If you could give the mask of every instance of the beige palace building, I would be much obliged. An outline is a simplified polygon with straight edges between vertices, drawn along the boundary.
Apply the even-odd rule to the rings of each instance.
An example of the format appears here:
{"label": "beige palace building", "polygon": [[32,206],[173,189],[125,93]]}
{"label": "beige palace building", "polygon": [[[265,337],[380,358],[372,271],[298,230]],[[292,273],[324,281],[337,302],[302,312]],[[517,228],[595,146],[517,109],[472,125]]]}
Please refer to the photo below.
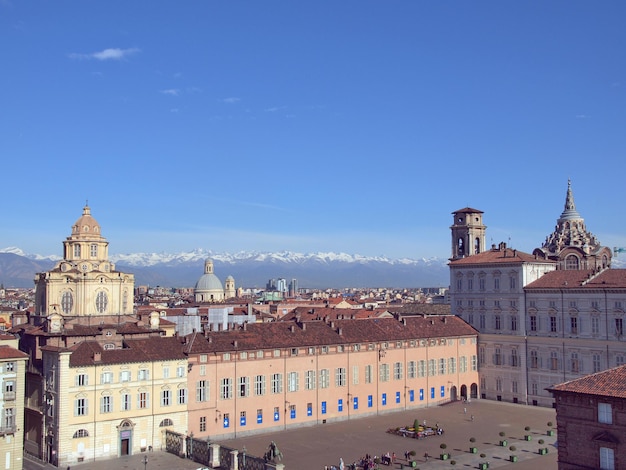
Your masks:
{"label": "beige palace building", "polygon": [[189,362],[189,383],[188,420],[189,430],[194,436],[221,439],[356,418],[389,412],[433,406],[463,397],[478,397],[477,332],[459,317],[416,315],[390,318],[355,319],[330,321],[300,321],[248,324],[231,330],[192,334],[185,337],[185,349]]}

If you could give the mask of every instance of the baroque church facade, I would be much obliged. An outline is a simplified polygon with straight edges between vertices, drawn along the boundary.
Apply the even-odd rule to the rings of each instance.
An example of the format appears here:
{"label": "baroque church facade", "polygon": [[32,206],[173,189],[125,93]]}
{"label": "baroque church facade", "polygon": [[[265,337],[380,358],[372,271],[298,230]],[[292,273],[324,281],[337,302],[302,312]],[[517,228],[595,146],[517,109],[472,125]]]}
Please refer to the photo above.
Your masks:
{"label": "baroque church facade", "polygon": [[626,269],[611,269],[611,250],[601,245],[594,235],[586,229],[584,220],[576,210],[571,183],[568,183],[564,209],[557,221],[554,232],[546,237],[545,243],[531,254],[510,248],[504,243],[487,248],[485,244],[486,227],[482,222],[482,211],[466,207],[453,213],[452,238],[452,256],[449,263],[451,312],[462,318],[479,331],[479,365],[481,398],[552,407],[555,400],[546,389],[559,383],[623,364],[626,356],[626,343],[623,336],[623,323],[626,319]]}

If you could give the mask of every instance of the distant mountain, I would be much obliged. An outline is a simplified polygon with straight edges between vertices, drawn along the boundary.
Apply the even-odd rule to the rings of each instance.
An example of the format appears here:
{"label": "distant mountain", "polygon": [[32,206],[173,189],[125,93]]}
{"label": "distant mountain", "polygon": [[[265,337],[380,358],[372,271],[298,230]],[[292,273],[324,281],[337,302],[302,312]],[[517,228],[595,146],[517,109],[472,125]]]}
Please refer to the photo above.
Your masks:
{"label": "distant mountain", "polygon": [[[200,249],[189,252],[173,254],[165,253],[142,253],[109,255],[118,270],[134,273],[136,285],[184,287],[193,287],[204,271],[204,260],[209,257],[213,260],[215,273],[223,282],[228,275],[232,275],[237,286],[263,288],[269,279],[285,278],[288,282],[295,277],[300,287],[318,288],[367,287],[436,287],[449,285],[449,273],[446,260],[435,258],[417,260],[411,259],[394,259],[383,257],[367,257],[342,253],[314,253],[306,254],[291,252],[267,253],[257,252],[217,253]],[[24,254],[19,248],[11,247],[0,250],[0,282],[7,287],[32,287],[35,274],[50,269],[60,257]]]}

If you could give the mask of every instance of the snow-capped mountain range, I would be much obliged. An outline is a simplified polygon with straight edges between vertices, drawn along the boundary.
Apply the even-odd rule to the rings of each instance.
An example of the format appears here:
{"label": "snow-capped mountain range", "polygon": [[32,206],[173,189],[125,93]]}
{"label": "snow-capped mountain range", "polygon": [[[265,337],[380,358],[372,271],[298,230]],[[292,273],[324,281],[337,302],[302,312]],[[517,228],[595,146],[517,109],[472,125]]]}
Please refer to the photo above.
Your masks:
{"label": "snow-capped mountain range", "polygon": [[[229,275],[234,276],[237,286],[252,287],[262,287],[271,278],[298,279],[299,286],[315,288],[334,287],[436,287],[448,285],[448,275],[447,260],[434,257],[420,260],[406,258],[394,259],[382,256],[368,257],[356,254],[336,253],[331,252],[301,253],[286,251],[274,253],[260,252],[215,253],[201,248],[189,252],[169,253],[148,253],[112,254],[108,257],[116,264],[118,270],[134,272],[137,285],[143,284],[181,287],[194,285],[203,272],[204,261],[209,257],[213,260],[216,275],[222,280]],[[13,255],[21,259],[41,264],[43,270],[47,270],[62,257],[23,253],[17,246],[0,249],[0,255]],[[0,266],[0,281],[9,287],[3,267],[4,263]],[[27,276],[31,284],[35,272]]]}

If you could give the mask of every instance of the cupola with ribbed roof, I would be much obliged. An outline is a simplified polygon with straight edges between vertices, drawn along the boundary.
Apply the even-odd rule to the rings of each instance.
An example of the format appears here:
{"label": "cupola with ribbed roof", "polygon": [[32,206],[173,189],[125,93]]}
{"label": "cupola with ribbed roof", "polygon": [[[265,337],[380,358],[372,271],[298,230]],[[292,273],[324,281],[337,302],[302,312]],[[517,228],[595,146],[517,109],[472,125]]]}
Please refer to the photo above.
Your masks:
{"label": "cupola with ribbed roof", "polygon": [[567,189],[564,207],[553,232],[547,236],[545,242],[541,247],[534,250],[533,254],[544,259],[551,259],[559,262],[558,269],[576,270],[581,269],[601,269],[610,267],[612,254],[610,249],[601,245],[595,236],[587,229],[583,218],[576,209],[571,181],[569,179]]}

